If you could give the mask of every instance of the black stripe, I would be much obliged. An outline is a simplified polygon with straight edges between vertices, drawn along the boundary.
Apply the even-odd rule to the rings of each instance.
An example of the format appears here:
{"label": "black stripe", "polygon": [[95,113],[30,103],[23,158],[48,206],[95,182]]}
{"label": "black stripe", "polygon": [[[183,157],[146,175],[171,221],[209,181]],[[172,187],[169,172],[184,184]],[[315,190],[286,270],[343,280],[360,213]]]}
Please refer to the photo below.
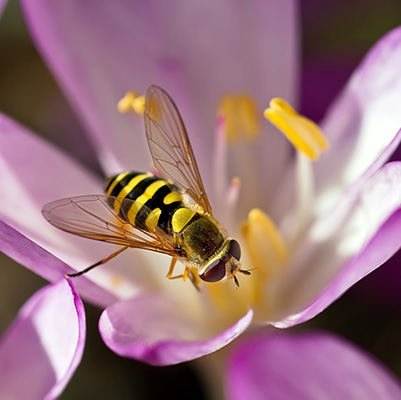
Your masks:
{"label": "black stripe", "polygon": [[168,234],[172,233],[172,225],[171,223],[172,217],[176,210],[183,207],[183,203],[181,201],[178,201],[165,205],[161,208],[162,211],[158,221],[158,225],[162,230]]}
{"label": "black stripe", "polygon": [[[173,191],[179,191],[173,184],[166,184],[159,188],[151,198],[145,203],[145,207],[141,207],[136,216],[135,222],[135,226],[146,231],[147,229],[145,222],[150,212],[157,208],[161,208],[161,214],[158,221],[158,227],[168,234],[172,233],[171,219],[176,210],[183,207],[182,201],[178,201],[168,204],[163,203],[164,197]],[[140,182],[127,194],[125,198],[134,201],[141,195],[142,195],[150,184],[161,179],[153,176],[152,176],[144,179]],[[141,172],[133,172],[128,173],[120,182],[118,182],[110,194],[110,196],[117,197],[126,185],[136,176],[145,173]],[[125,202],[123,201],[121,205],[119,214],[123,219],[127,220],[127,213],[132,205],[131,201]],[[107,182],[106,192],[112,184],[121,174],[109,178]],[[113,203],[109,205],[113,208]]]}
{"label": "black stripe", "polygon": [[[119,216],[128,221],[127,215],[127,211],[128,212],[131,206],[133,201],[134,201],[141,195],[142,195],[149,185],[154,182],[161,179],[154,177],[149,177],[144,179],[135,186],[126,196],[123,200],[120,209]],[[135,221],[135,226],[139,227],[143,229],[142,224],[138,226]],[[138,212],[142,211],[143,205]],[[132,201],[124,201],[127,199]],[[138,217],[136,215],[136,222]]]}
{"label": "black stripe", "polygon": [[146,229],[145,222],[150,212],[157,208],[159,208],[163,211],[166,206],[163,202],[163,199],[172,191],[170,187],[166,184],[158,189],[151,198],[147,201],[143,207],[141,207],[136,216],[135,222],[135,226],[142,229]]}
{"label": "black stripe", "polygon": [[[139,172],[131,172],[125,176],[120,182],[118,182],[110,194],[110,196],[112,196],[117,197],[118,195],[124,187],[128,184],[130,180],[136,176],[142,174]],[[118,176],[122,175],[120,174],[110,178],[110,179],[107,185],[106,192]]]}
{"label": "black stripe", "polygon": [[154,182],[160,180],[159,178],[155,177],[147,177],[140,182],[127,194],[126,198],[132,200],[136,200],[139,196],[143,194],[149,185]]}
{"label": "black stripe", "polygon": [[157,208],[163,208],[164,204],[163,201],[166,196],[173,191],[171,189],[167,184],[165,185],[160,187],[149,200],[145,204],[149,209],[153,210]]}

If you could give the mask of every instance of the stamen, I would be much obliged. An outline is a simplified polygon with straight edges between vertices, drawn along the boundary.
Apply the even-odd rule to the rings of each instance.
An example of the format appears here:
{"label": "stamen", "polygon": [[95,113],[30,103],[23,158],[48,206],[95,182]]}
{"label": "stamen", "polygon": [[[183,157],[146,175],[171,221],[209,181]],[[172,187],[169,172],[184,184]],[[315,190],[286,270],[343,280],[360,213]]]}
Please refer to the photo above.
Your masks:
{"label": "stamen", "polygon": [[288,258],[288,252],[286,244],[280,232],[270,217],[258,209],[254,209],[249,212],[248,219],[242,225],[242,232],[248,252],[250,256],[250,262],[249,267],[253,271],[251,277],[255,277],[250,281],[253,283],[252,292],[252,300],[254,305],[263,304],[265,308],[270,306],[270,295],[275,291],[278,275],[285,270],[283,268]]}
{"label": "stamen", "polygon": [[270,217],[262,211],[258,209],[252,209],[248,216],[248,220],[243,223],[242,228],[242,232],[254,267],[263,274],[270,276],[276,272],[285,262],[288,256],[287,247],[282,237],[280,232]]}
{"label": "stamen", "polygon": [[224,125],[225,137],[228,142],[233,143],[245,138],[250,139],[256,139],[260,133],[260,126],[259,115],[256,103],[254,101],[251,97],[244,94],[239,94],[237,95],[224,96],[220,103],[218,114],[224,118]]}
{"label": "stamen", "polygon": [[315,160],[319,158],[320,154],[328,149],[328,142],[317,124],[305,117],[299,114],[286,102],[282,99],[276,98],[270,101],[270,107],[264,111],[264,116],[283,133],[294,146],[299,151],[306,155],[310,159]]}
{"label": "stamen", "polygon": [[121,99],[120,99],[117,105],[118,110],[120,113],[124,113],[131,112],[136,114],[141,115],[144,113],[145,100],[145,96],[139,96],[132,91],[130,91],[126,93],[126,95]]}

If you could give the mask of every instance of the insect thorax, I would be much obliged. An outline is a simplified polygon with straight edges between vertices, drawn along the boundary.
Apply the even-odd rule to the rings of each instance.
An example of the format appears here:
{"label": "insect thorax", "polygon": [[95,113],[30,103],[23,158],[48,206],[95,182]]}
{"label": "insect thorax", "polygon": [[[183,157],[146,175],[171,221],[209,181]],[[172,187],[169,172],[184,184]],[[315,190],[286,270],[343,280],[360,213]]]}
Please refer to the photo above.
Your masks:
{"label": "insect thorax", "polygon": [[[198,264],[202,264],[207,261],[210,257],[218,252],[224,242],[224,238],[218,227],[210,217],[195,212],[192,218],[180,232],[175,233],[176,241],[179,246],[185,251],[187,259]],[[192,213],[194,211],[187,209],[183,210],[179,209],[172,217],[174,228],[176,215],[187,210]]]}

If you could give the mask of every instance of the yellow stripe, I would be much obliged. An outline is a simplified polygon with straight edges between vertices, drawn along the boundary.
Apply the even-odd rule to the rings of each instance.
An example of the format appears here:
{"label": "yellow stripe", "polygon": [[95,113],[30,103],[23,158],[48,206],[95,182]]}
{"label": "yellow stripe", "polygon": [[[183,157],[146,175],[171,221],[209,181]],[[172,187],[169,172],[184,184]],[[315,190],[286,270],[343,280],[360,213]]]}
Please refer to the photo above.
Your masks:
{"label": "yellow stripe", "polygon": [[108,189],[106,193],[106,195],[110,196],[115,187],[125,176],[129,174],[129,172],[125,172],[120,174],[113,179],[113,181]]}
{"label": "yellow stripe", "polygon": [[155,227],[156,227],[160,216],[162,211],[161,210],[160,208],[156,208],[149,214],[145,222],[145,224],[150,231],[154,231]]}
{"label": "yellow stripe", "polygon": [[135,202],[141,204],[139,205],[143,205],[150,199],[151,199],[159,188],[166,185],[165,181],[159,180],[158,180],[149,185],[145,190],[143,194],[136,199]]}
{"label": "yellow stripe", "polygon": [[131,206],[127,213],[127,216],[128,220],[131,224],[135,226],[135,222],[136,216],[138,212],[143,205],[135,201]]}
{"label": "yellow stripe", "polygon": [[149,174],[140,174],[131,179],[129,183],[121,190],[117,197],[115,202],[114,203],[114,210],[118,215],[120,210],[121,204],[130,191],[143,180],[148,177],[153,176]]}
{"label": "yellow stripe", "polygon": [[182,231],[182,230],[193,217],[193,216],[197,213],[187,208],[178,208],[180,209],[176,210],[172,217],[171,224],[172,222],[172,228],[174,232],[179,233]]}
{"label": "yellow stripe", "polygon": [[163,203],[167,205],[173,203],[173,202],[182,201],[182,197],[180,193],[176,192],[171,192],[165,196],[163,200]]}
{"label": "yellow stripe", "polygon": [[142,195],[137,198],[131,206],[128,212],[127,213],[127,217],[130,223],[134,225],[135,225],[135,221],[136,215],[143,205],[150,199],[151,199],[158,189],[166,184],[165,182],[161,180],[157,180],[152,183],[147,187]]}

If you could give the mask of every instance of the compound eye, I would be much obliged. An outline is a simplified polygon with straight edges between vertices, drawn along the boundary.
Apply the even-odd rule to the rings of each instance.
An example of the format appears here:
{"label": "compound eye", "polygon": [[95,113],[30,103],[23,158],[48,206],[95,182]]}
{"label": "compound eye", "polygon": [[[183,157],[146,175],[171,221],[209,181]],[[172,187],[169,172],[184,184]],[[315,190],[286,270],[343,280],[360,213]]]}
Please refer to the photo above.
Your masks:
{"label": "compound eye", "polygon": [[235,240],[231,240],[231,241],[228,248],[228,253],[233,257],[239,261],[241,256],[241,249],[239,243]]}
{"label": "compound eye", "polygon": [[221,280],[225,277],[226,273],[226,264],[223,260],[219,259],[214,261],[213,261],[206,271],[201,276],[200,274],[200,278],[204,281],[209,282],[216,282]]}

